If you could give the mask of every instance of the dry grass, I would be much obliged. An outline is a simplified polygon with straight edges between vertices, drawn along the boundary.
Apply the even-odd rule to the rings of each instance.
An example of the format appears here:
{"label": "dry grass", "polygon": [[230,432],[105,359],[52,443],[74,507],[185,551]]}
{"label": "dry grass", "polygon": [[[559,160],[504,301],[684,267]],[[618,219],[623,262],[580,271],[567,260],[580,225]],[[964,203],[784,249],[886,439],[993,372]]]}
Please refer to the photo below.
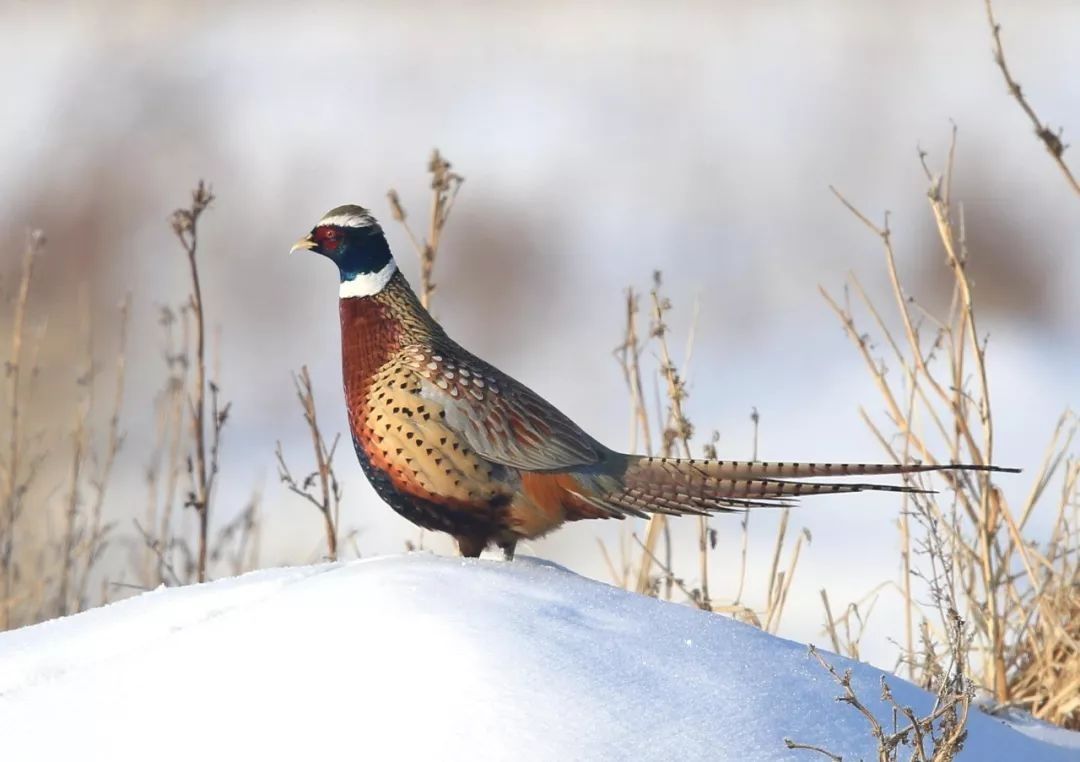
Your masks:
{"label": "dry grass", "polygon": [[175,536],[178,522],[175,511],[184,469],[187,427],[185,423],[186,402],[190,364],[190,308],[185,305],[176,310],[166,307],[160,308],[159,321],[163,338],[161,351],[166,373],[165,379],[154,403],[155,434],[153,447],[144,471],[147,499],[143,522],[133,519],[133,524],[140,537],[139,557],[135,562],[137,578],[149,589],[162,584],[182,584],[194,571],[194,560],[185,543]]}
{"label": "dry grass", "polygon": [[[151,411],[140,411],[153,440],[146,453],[134,454],[144,468],[145,503],[136,519],[130,506],[108,506],[110,485],[124,440],[121,418],[128,353],[126,329],[132,306],[126,301],[120,309],[119,347],[113,361],[95,340],[93,324],[83,319],[76,348],[64,347],[68,363],[44,371],[51,377],[75,376],[71,391],[45,401],[38,398],[42,370],[37,363],[47,320],[33,315],[36,267],[44,249],[44,235],[29,233],[10,292],[0,292],[5,327],[10,316],[10,349],[4,353],[0,399],[0,631],[72,612],[109,600],[110,595],[206,580],[218,573],[239,573],[259,566],[261,523],[259,493],[237,510],[218,510],[216,495],[223,433],[231,408],[220,396],[208,306],[204,301],[200,223],[214,201],[210,188],[199,182],[186,205],[175,211],[169,221],[183,253],[189,281],[180,304],[159,307],[164,376]],[[356,556],[355,533],[340,532],[341,489],[333,470],[334,443],[328,446],[320,431],[311,381],[305,367],[295,382],[315,453],[315,468],[307,478],[293,481],[278,451],[285,485],[310,497],[319,509],[325,529],[326,555],[335,559],[350,540]],[[412,239],[421,263],[421,297],[429,305],[435,289],[433,271],[443,234],[463,179],[436,150],[430,160],[432,202],[425,236],[415,235],[395,192],[390,194],[392,210]],[[57,432],[43,423],[70,402],[70,425]],[[102,396],[99,386],[111,389]]]}
{"label": "dry grass", "polygon": [[[1077,727],[1080,683],[1076,622],[1078,573],[1077,551],[1078,499],[1076,458],[1069,455],[1077,426],[1075,415],[1063,414],[1025,499],[1014,504],[987,474],[972,478],[962,474],[942,473],[945,490],[937,495],[905,495],[900,524],[904,576],[901,582],[906,618],[904,659],[914,679],[931,684],[935,651],[950,650],[950,619],[954,611],[971,624],[971,645],[963,655],[965,672],[1001,706],[1021,705],[1039,717],[1069,727]],[[888,221],[878,226],[838,193],[840,200],[880,241],[892,286],[892,315],[872,299],[855,276],[851,276],[843,300],[822,291],[866,365],[886,407],[883,422],[863,408],[860,414],[889,456],[897,462],[993,462],[995,434],[987,365],[988,339],[979,329],[974,291],[968,272],[969,257],[962,214],[950,202],[955,134],[944,173],[933,174],[920,154],[929,184],[928,203],[953,291],[949,309],[939,314],[924,307],[902,287]],[[872,325],[872,334],[862,329],[851,301],[853,293]],[[929,647],[930,658],[919,658],[914,644],[917,629]],[[921,579],[931,604],[921,604],[912,586]],[[1040,515],[1052,526],[1041,541],[1034,532]],[[1048,487],[1060,479],[1061,491],[1052,497]],[[875,356],[875,346],[885,347],[886,358]],[[908,477],[912,486],[926,486],[920,479]],[[887,372],[886,362],[899,370]]]}
{"label": "dry grass", "polygon": [[[88,590],[94,567],[102,559],[113,525],[104,521],[104,507],[107,487],[124,437],[119,427],[125,384],[127,333],[131,303],[128,295],[119,307],[120,337],[114,372],[114,387],[102,461],[85,462],[91,453],[89,422],[94,400],[93,394],[95,370],[90,316],[85,321],[87,339],[84,371],[77,380],[84,396],[78,406],[72,435],[73,445],[70,480],[61,554],[62,560],[56,606],[57,616],[84,609],[88,604]],[[87,509],[84,480],[88,478],[93,495]],[[87,477],[87,469],[96,469],[96,473]]]}
{"label": "dry grass", "polygon": [[[915,758],[950,759],[961,741],[970,685],[988,693],[997,708],[1020,707],[1045,720],[1066,727],[1080,727],[1080,463],[1071,447],[1080,421],[1068,411],[1061,418],[1025,498],[1013,504],[988,474],[941,472],[939,494],[904,494],[899,516],[901,577],[899,585],[905,620],[900,663],[910,678],[939,693],[940,705],[957,709],[951,720],[938,713],[931,720],[955,724],[954,730],[932,740]],[[879,225],[834,189],[839,200],[879,241],[892,290],[888,305],[877,302],[853,274],[840,297],[821,290],[863,360],[884,404],[884,419],[863,408],[858,411],[891,459],[899,463],[994,463],[995,426],[987,361],[988,339],[980,325],[963,217],[951,200],[956,143],[955,129],[943,172],[935,175],[919,153],[929,187],[927,198],[952,296],[947,310],[930,311],[904,289],[887,215]],[[783,511],[759,607],[744,603],[749,513],[744,518],[738,593],[732,602],[715,601],[709,591],[710,552],[715,538],[705,520],[698,527],[698,565],[692,574],[675,568],[669,520],[659,515],[648,521],[643,538],[628,530],[616,551],[600,546],[611,577],[618,585],[668,599],[676,591],[698,608],[732,615],[776,632],[806,534],[800,534],[783,562],[790,515]],[[681,372],[672,357],[665,317],[672,308],[658,274],[648,295],[648,329],[640,329],[641,295],[627,292],[624,339],[615,351],[630,399],[631,449],[652,454],[655,441],[663,455],[690,456],[693,427],[685,411],[685,376],[693,330]],[[891,583],[884,582],[837,615],[825,589],[821,593],[832,649],[857,659],[866,622]],[[665,410],[646,401],[650,375],[665,393]],[[904,477],[912,488],[933,487],[926,476]],[[911,717],[909,736],[921,745],[920,724]],[[649,349],[656,357],[656,367],[646,368]]]}
{"label": "dry grass", "polygon": [[70,425],[58,432],[35,428],[28,419],[42,409],[35,393],[42,380],[38,357],[45,327],[30,328],[35,263],[44,251],[45,235],[35,230],[28,235],[15,292],[9,296],[12,312],[10,353],[6,362],[3,407],[7,430],[0,459],[0,624],[0,630],[74,612],[107,600],[108,590],[91,590],[96,570],[110,544],[113,525],[104,519],[107,491],[124,438],[119,424],[125,383],[127,329],[130,312],[129,298],[120,303],[118,321],[119,344],[113,364],[112,393],[109,397],[103,435],[98,429],[99,407],[96,393],[100,369],[95,358],[93,321],[89,318],[88,295],[83,289],[79,298],[83,311],[80,360],[68,370],[74,371]]}
{"label": "dry grass", "polygon": [[[745,602],[751,512],[744,512],[741,523],[741,552],[732,573],[738,580],[735,596],[728,600],[716,600],[710,590],[709,575],[718,536],[706,517],[697,518],[697,564],[693,574],[685,575],[674,568],[674,554],[669,519],[660,513],[649,518],[641,538],[630,525],[622,530],[617,554],[601,543],[600,549],[612,579],[621,587],[670,600],[676,590],[690,603],[704,610],[729,614],[774,633],[779,628],[802,548],[809,540],[809,534],[802,529],[789,546],[789,509],[782,509],[768,574],[760,581],[764,600],[757,606]],[[664,293],[661,273],[655,272],[648,296],[648,324],[644,339],[639,325],[642,295],[631,288],[626,293],[624,340],[613,350],[626,382],[630,403],[630,450],[654,455],[653,442],[659,442],[659,455],[693,457],[694,426],[684,408],[688,393],[686,382],[696,337],[696,306],[681,366],[674,359],[667,320],[674,305]],[[644,390],[650,377],[655,388],[663,388],[664,403],[658,397],[650,407]],[[717,433],[700,449],[704,457],[716,458]],[[755,408],[751,415],[755,430],[751,459],[757,458],[759,416]],[[655,364],[647,363],[654,356]]]}
{"label": "dry grass", "polygon": [[16,293],[12,297],[12,321],[10,353],[4,367],[6,380],[4,406],[4,414],[8,428],[3,459],[0,463],[2,512],[0,516],[0,573],[2,580],[0,587],[0,631],[16,625],[18,608],[26,605],[28,596],[20,576],[20,569],[16,556],[18,524],[25,505],[25,498],[40,466],[42,455],[26,435],[21,411],[29,404],[28,396],[32,394],[32,385],[28,390],[23,380],[37,373],[36,357],[39,343],[32,343],[29,353],[25,352],[27,312],[35,262],[46,241],[41,231],[30,231],[27,236]]}

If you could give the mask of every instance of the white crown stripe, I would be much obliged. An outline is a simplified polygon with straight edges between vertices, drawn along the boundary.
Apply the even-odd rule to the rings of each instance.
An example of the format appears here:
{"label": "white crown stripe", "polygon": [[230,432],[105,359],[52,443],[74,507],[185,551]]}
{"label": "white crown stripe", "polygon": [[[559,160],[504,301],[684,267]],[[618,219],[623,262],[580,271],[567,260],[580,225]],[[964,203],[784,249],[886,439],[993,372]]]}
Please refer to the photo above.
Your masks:
{"label": "white crown stripe", "polygon": [[368,213],[362,214],[340,214],[323,218],[316,226],[332,225],[340,227],[354,228],[373,227],[379,226],[376,219]]}
{"label": "white crown stripe", "polygon": [[364,273],[356,275],[353,279],[341,282],[339,290],[339,297],[343,299],[347,298],[371,296],[382,291],[397,270],[395,262],[391,259],[381,270],[375,273]]}

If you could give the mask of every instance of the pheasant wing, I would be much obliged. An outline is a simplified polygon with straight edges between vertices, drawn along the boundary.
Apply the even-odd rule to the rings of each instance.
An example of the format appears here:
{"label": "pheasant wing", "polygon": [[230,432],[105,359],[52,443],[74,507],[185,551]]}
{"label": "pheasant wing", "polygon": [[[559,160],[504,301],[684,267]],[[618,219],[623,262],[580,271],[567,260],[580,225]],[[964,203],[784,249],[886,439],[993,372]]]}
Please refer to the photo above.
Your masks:
{"label": "pheasant wing", "polygon": [[525,470],[553,470],[593,464],[600,460],[604,448],[556,408],[526,386],[458,347],[437,349],[415,346],[405,348],[401,354],[402,363],[414,371],[421,380],[421,396],[440,406],[447,426],[459,434],[472,449],[485,458],[504,465]]}

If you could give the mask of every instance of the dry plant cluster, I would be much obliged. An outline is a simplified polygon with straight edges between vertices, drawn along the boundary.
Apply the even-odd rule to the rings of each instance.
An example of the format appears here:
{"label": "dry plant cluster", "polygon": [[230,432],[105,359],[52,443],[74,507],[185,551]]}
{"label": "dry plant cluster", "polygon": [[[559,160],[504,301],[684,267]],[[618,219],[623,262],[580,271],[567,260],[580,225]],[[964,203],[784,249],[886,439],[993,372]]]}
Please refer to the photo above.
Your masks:
{"label": "dry plant cluster", "polygon": [[[218,385],[199,270],[199,222],[214,202],[210,188],[199,182],[188,205],[174,212],[170,222],[188,268],[189,292],[179,305],[159,308],[164,377],[153,407],[154,443],[144,460],[145,510],[128,525],[106,518],[107,489],[125,439],[122,422],[130,299],[118,306],[119,344],[109,363],[97,363],[91,320],[84,321],[84,349],[73,376],[75,407],[70,426],[62,433],[36,430],[28,412],[38,408],[39,354],[45,327],[29,320],[35,265],[46,245],[43,233],[30,232],[13,286],[4,292],[11,321],[9,349],[4,365],[0,454],[0,631],[87,608],[131,590],[189,583],[258,567],[261,523],[258,492],[229,521],[220,521],[215,497],[223,435],[231,411]],[[1080,419],[1068,410],[1060,418],[1025,496],[1011,500],[988,474],[952,473],[907,477],[911,486],[941,490],[904,495],[898,518],[902,575],[895,585],[905,613],[898,670],[937,694],[937,706],[923,718],[896,702],[884,681],[881,696],[893,707],[891,723],[878,719],[855,693],[850,680],[813,647],[810,652],[843,690],[838,700],[864,715],[883,760],[893,760],[904,747],[915,760],[950,760],[963,745],[967,715],[977,694],[991,711],[1020,708],[1055,724],[1080,730],[1080,460],[1073,449]],[[962,210],[951,199],[956,130],[943,172],[933,173],[920,153],[929,189],[927,198],[952,296],[949,308],[939,314],[920,305],[902,286],[888,217],[877,224],[834,189],[837,198],[878,241],[892,288],[887,303],[871,295],[853,274],[840,295],[821,290],[864,363],[885,411],[858,411],[889,458],[898,463],[992,463],[995,433],[985,334],[980,329]],[[697,606],[777,632],[799,559],[811,536],[790,525],[790,509],[782,508],[765,577],[749,579],[751,512],[741,515],[741,551],[724,577],[735,580],[734,595],[717,597],[710,587],[718,536],[706,516],[697,519],[695,568],[677,570],[675,540],[668,517],[659,514],[644,524],[627,521],[616,548],[600,547],[613,580],[624,588]],[[630,448],[651,455],[692,457],[695,429],[687,411],[689,368],[696,335],[693,327],[677,364],[667,321],[673,307],[658,271],[646,292],[626,291],[624,338],[615,351],[630,401]],[[280,442],[274,451],[282,484],[316,509],[325,528],[325,558],[339,559],[346,539],[357,556],[356,531],[341,535],[342,488],[333,468],[340,435],[327,439],[319,422],[310,374],[305,366],[292,379],[311,442],[313,466],[291,470]],[[432,196],[425,234],[415,233],[396,190],[388,193],[392,216],[403,226],[420,260],[419,298],[429,309],[435,289],[433,267],[462,179],[436,150],[429,163]],[[825,635],[833,651],[858,659],[861,631],[885,582],[837,614],[826,590],[821,590]],[[1008,87],[1073,190],[1080,190],[1063,157],[1066,146],[1036,115],[1006,65],[999,27],[987,2],[995,59]],[[114,575],[101,571],[106,554],[127,553],[126,567]],[[787,740],[788,747],[840,758],[808,741]],[[65,464],[63,480],[44,484],[45,465]],[[754,409],[750,458],[757,460],[759,417]],[[714,459],[719,435],[714,432],[699,452]],[[58,521],[28,523],[27,513],[56,516]],[[110,390],[102,414],[97,389],[107,381]]]}
{"label": "dry plant cluster", "polygon": [[[26,413],[36,404],[40,381],[40,352],[47,327],[29,325],[30,296],[36,265],[47,243],[41,231],[29,231],[13,289],[7,296],[11,309],[10,350],[4,365],[3,415],[6,427],[0,457],[0,631],[42,618],[60,616],[85,607],[90,599],[93,573],[109,542],[112,528],[103,518],[107,487],[123,437],[119,429],[119,413],[124,387],[125,349],[129,300],[119,306],[120,344],[115,363],[115,384],[102,443],[92,427],[92,417],[98,407],[94,394],[97,367],[94,360],[93,334],[89,320],[84,320],[83,350],[75,368],[74,389],[75,407],[70,432],[70,450],[61,482],[50,486],[50,495],[58,509],[59,525],[48,538],[37,535],[24,547],[18,528],[37,509],[41,493],[39,477],[51,453],[50,445],[33,426]],[[85,312],[90,312],[86,291],[78,298]]]}
{"label": "dry plant cluster", "polygon": [[[852,691],[849,674],[839,674],[812,646],[811,653],[845,690],[839,700],[866,715],[882,760],[897,759],[902,746],[916,760],[949,760],[962,748],[969,705],[978,697],[984,710],[1004,713],[1017,707],[1053,724],[1080,730],[1080,459],[1074,445],[1080,418],[1066,409],[1055,425],[1041,462],[1023,499],[1013,504],[987,474],[940,473],[935,484],[925,475],[907,476],[909,485],[929,491],[904,495],[898,521],[902,574],[897,586],[905,613],[898,670],[939,696],[933,711],[923,718],[896,704],[883,681],[882,698],[893,706],[893,730],[888,733]],[[863,361],[884,403],[884,420],[863,408],[858,412],[895,463],[992,463],[994,454],[994,422],[986,360],[989,339],[979,329],[962,208],[954,208],[951,197],[956,141],[955,127],[944,171],[932,173],[921,150],[918,156],[928,181],[927,205],[937,233],[953,298],[943,315],[925,308],[903,288],[887,216],[877,225],[834,189],[837,199],[879,240],[892,289],[892,315],[851,275],[841,298],[821,290]],[[773,633],[779,622],[806,533],[799,533],[784,563],[790,509],[783,509],[766,575],[758,583],[764,592],[756,607],[745,602],[750,513],[744,513],[735,597],[717,602],[709,594],[710,551],[715,549],[715,535],[704,518],[699,524],[696,567],[686,575],[674,569],[668,519],[656,515],[644,529],[644,539],[627,527],[616,555],[601,546],[611,577],[621,586],[671,599],[674,590],[701,609],[731,614]],[[653,453],[651,429],[658,428],[661,454],[690,456],[694,427],[684,411],[688,390],[670,351],[665,316],[671,307],[656,273],[648,300],[648,328],[643,340],[639,322],[641,296],[631,289],[627,294],[625,335],[616,352],[630,395],[632,444]],[[821,590],[825,634],[835,652],[859,659],[859,639],[885,581],[836,617],[826,590]],[[1074,192],[1080,189],[1063,157],[1067,145],[1035,113],[1005,62],[1000,27],[987,0],[994,59],[1009,89]],[[642,362],[652,348],[654,385],[665,390],[666,404],[647,402]],[[789,740],[788,745],[840,759],[829,750]],[[691,327],[682,372],[691,359],[695,329]],[[754,410],[753,460],[757,460],[758,412]],[[700,454],[715,458],[716,433]],[[863,331],[857,321],[869,319],[875,336]]]}
{"label": "dry plant cluster", "polygon": [[[112,361],[98,363],[87,293],[82,295],[86,316],[82,323],[84,349],[74,368],[74,408],[69,426],[60,431],[34,428],[34,418],[47,402],[37,397],[43,371],[38,360],[48,321],[34,325],[31,306],[36,264],[45,250],[45,236],[37,230],[29,233],[13,287],[2,292],[11,321],[9,350],[4,363],[2,413],[5,420],[0,455],[0,631],[82,610],[130,592],[203,581],[217,574],[235,574],[260,567],[261,495],[255,490],[244,506],[219,511],[216,497],[224,435],[231,411],[217,380],[220,338],[213,335],[200,272],[200,223],[215,201],[211,189],[201,181],[191,193],[190,203],[172,213],[169,223],[181,250],[188,277],[188,293],[179,304],[158,307],[164,377],[152,404],[153,438],[142,463],[146,498],[141,515],[109,518],[105,499],[125,437],[122,425],[130,297],[118,307],[119,343]],[[342,488],[332,465],[340,437],[326,438],[319,423],[310,373],[305,366],[292,378],[312,447],[314,466],[294,476],[279,441],[274,452],[282,485],[318,509],[325,529],[325,549],[316,556],[337,561],[345,542],[357,557],[356,530],[341,532]],[[463,179],[436,150],[429,163],[432,197],[427,237],[414,235],[396,191],[389,191],[392,212],[414,242],[421,265],[421,297],[429,305],[435,287],[431,276],[441,237]],[[98,396],[104,382],[111,383],[105,414]],[[65,477],[56,480],[61,460]]]}

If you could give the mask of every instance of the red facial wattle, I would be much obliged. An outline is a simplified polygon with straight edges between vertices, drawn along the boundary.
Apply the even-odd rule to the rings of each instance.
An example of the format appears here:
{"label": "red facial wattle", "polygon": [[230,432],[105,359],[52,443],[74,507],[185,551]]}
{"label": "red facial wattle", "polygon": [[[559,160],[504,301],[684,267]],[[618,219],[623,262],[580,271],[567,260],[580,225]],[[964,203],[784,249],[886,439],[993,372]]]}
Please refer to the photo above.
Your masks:
{"label": "red facial wattle", "polygon": [[328,254],[335,252],[339,247],[342,237],[339,231],[331,227],[318,227],[314,232],[315,238],[321,251]]}

